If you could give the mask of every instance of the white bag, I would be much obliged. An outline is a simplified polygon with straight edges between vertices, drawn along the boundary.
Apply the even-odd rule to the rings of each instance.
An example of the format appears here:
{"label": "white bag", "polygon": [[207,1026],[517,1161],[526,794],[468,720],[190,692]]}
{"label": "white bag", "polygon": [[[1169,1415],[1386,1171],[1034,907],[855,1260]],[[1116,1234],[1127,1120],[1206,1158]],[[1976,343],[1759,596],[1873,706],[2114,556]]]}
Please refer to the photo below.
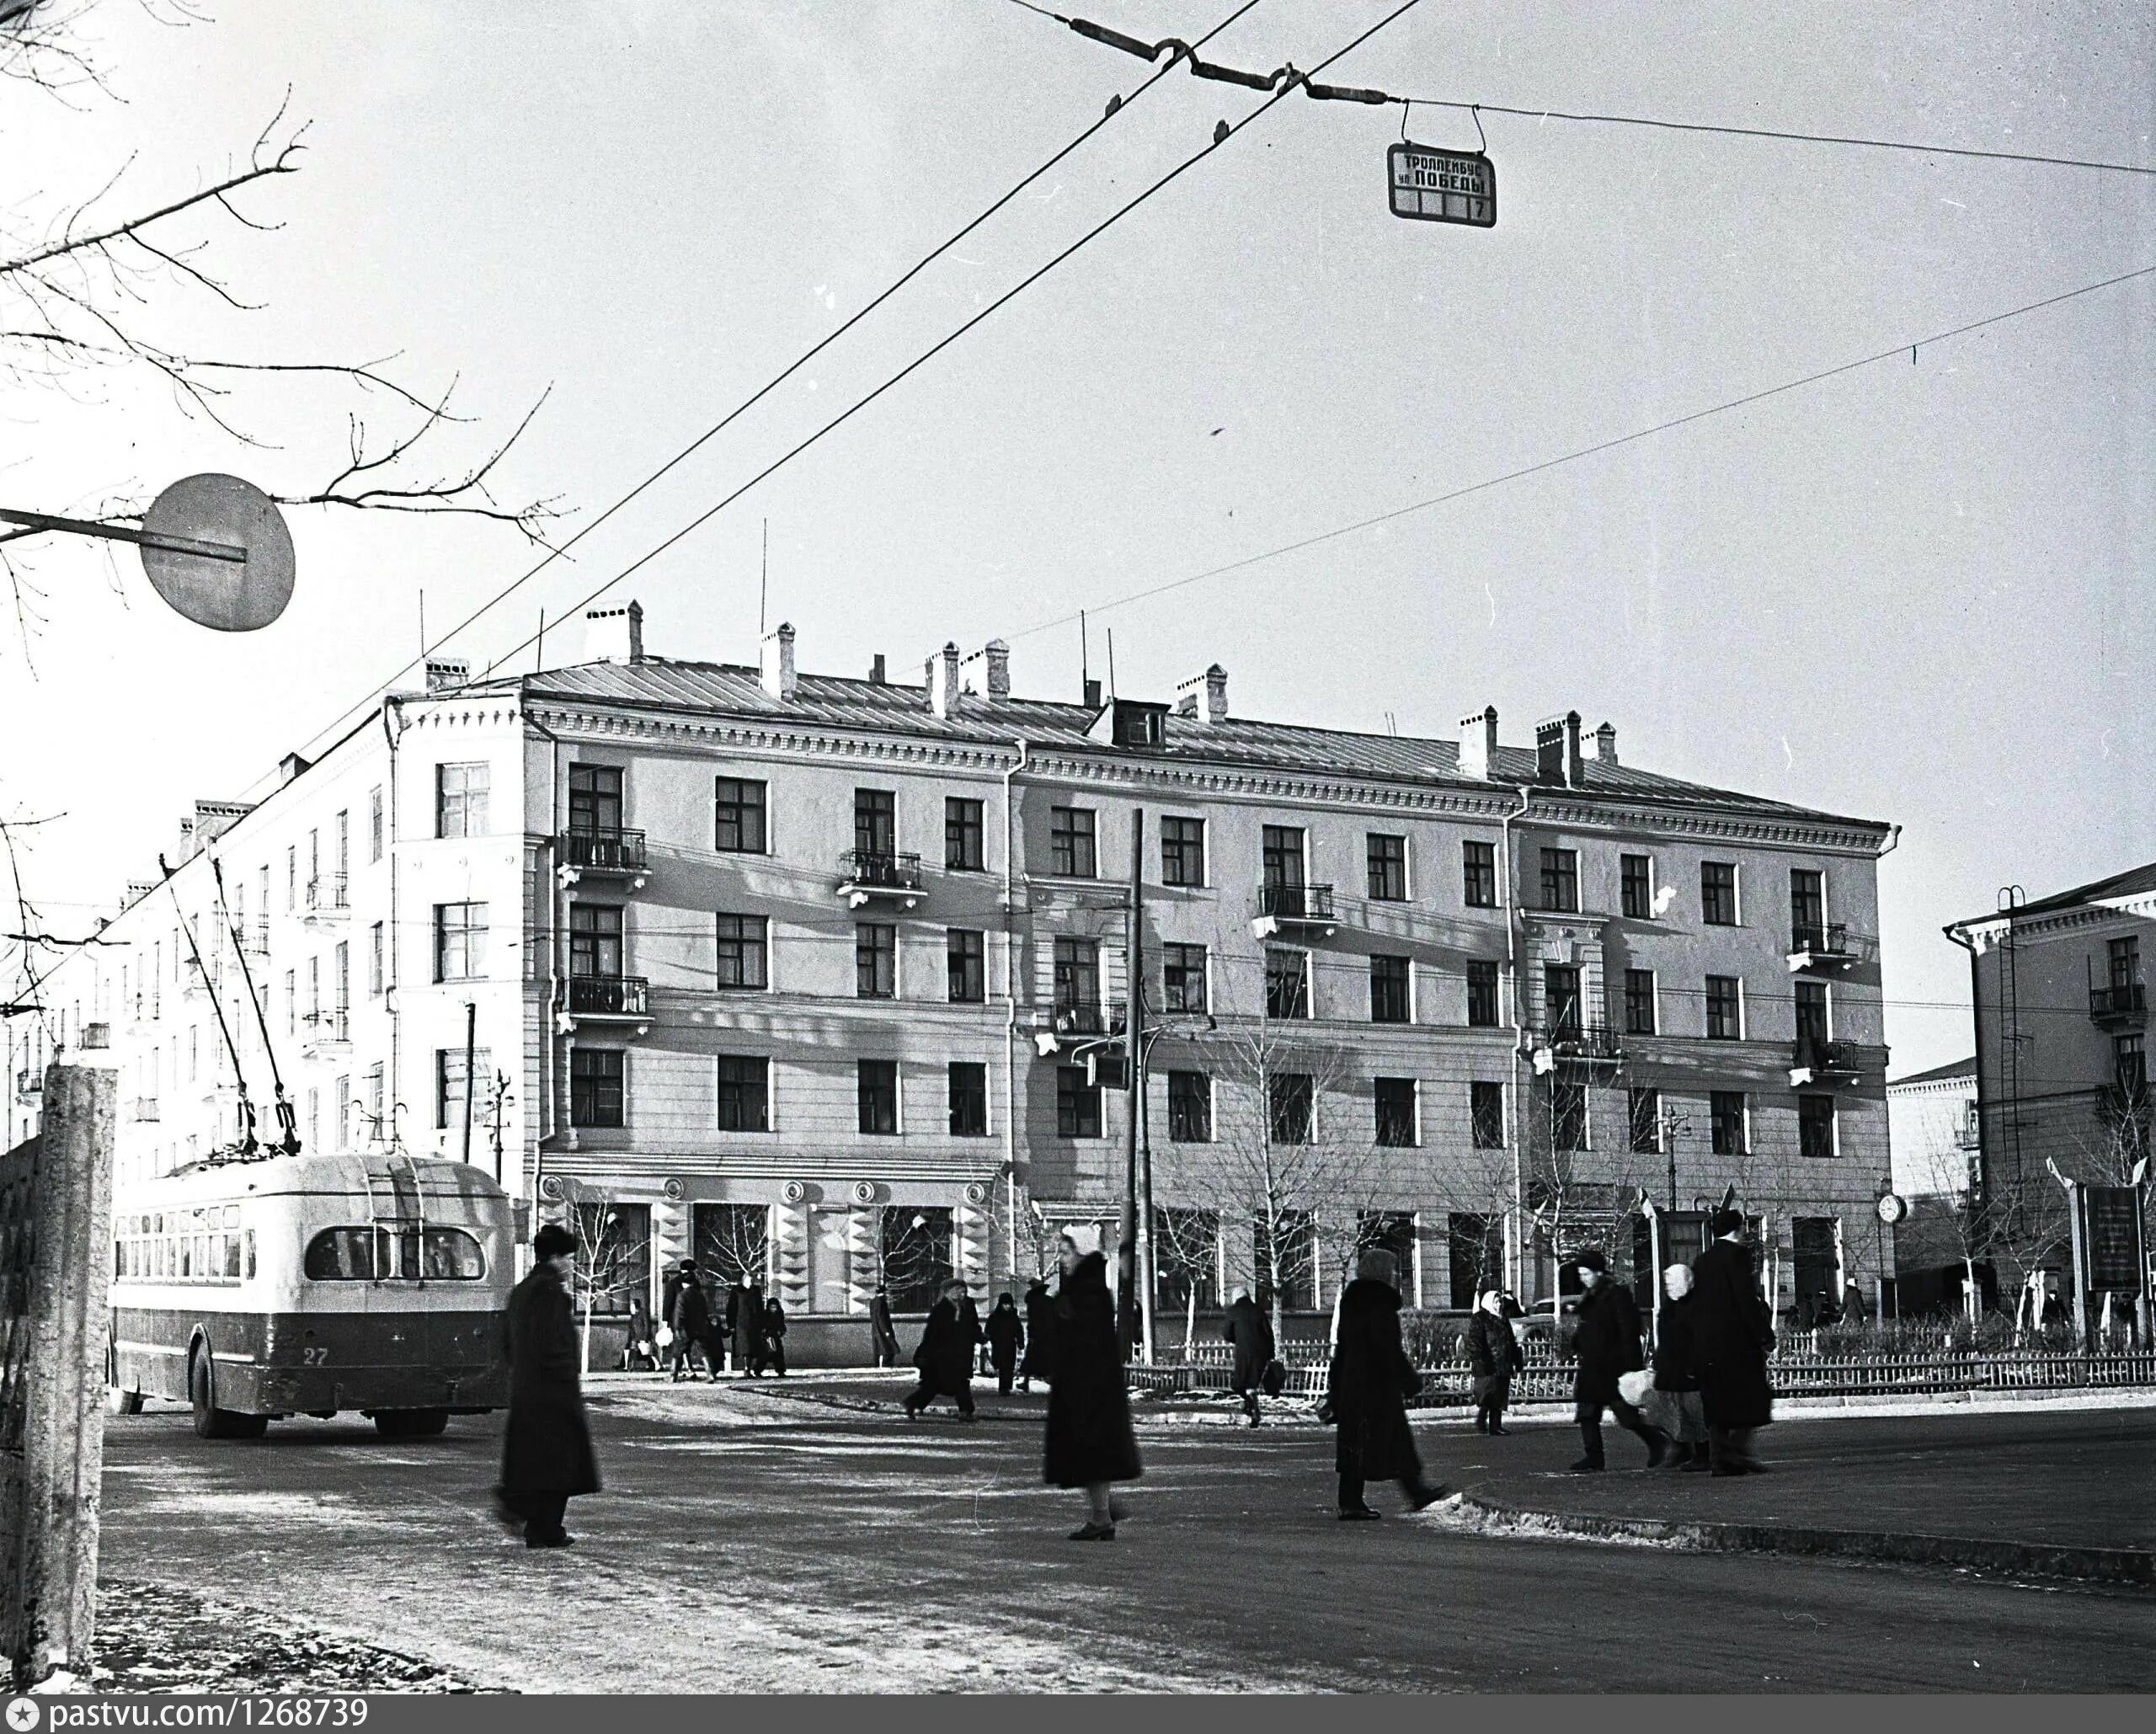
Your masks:
{"label": "white bag", "polygon": [[659,1348],[663,1351],[671,1347],[675,1340],[675,1335],[670,1326],[662,1325],[658,1327],[655,1337],[656,1343]]}
{"label": "white bag", "polygon": [[1653,1388],[1652,1373],[1643,1370],[1635,1370],[1621,1374],[1618,1382],[1619,1394],[1626,1403],[1636,1408],[1643,1403]]}

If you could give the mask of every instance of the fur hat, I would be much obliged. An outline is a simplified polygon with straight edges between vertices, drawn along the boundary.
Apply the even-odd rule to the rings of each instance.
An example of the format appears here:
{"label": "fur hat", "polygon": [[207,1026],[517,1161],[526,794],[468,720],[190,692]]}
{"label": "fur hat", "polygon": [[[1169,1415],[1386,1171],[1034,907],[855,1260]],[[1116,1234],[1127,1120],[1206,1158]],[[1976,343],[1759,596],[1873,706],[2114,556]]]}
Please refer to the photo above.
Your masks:
{"label": "fur hat", "polygon": [[1060,1230],[1060,1237],[1070,1244],[1081,1258],[1102,1255],[1102,1232],[1096,1224],[1070,1224]]}
{"label": "fur hat", "polygon": [[1607,1258],[1598,1249],[1590,1247],[1580,1250],[1573,1255],[1572,1262],[1581,1270],[1590,1270],[1606,1276],[1608,1270]]}
{"label": "fur hat", "polygon": [[1744,1219],[1741,1212],[1732,1208],[1721,1208],[1714,1212],[1710,1221],[1710,1234],[1716,1239],[1743,1231],[1745,1224]]}
{"label": "fur hat", "polygon": [[542,1260],[574,1255],[577,1249],[576,1239],[569,1230],[557,1224],[549,1223],[542,1225],[536,1231],[532,1243],[535,1257]]}
{"label": "fur hat", "polygon": [[1358,1256],[1356,1267],[1356,1280],[1379,1282],[1390,1286],[1396,1284],[1397,1264],[1393,1253],[1381,1247],[1367,1247]]}

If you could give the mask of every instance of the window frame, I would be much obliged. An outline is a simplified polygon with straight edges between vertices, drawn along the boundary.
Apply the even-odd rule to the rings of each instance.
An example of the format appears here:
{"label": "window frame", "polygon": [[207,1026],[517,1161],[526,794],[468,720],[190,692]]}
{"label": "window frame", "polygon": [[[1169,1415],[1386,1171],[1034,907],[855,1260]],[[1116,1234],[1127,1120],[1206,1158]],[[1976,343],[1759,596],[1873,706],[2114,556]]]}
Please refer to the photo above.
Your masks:
{"label": "window frame", "polygon": [[1210,1144],[1214,1141],[1214,1081],[1209,1073],[1184,1069],[1168,1071],[1166,1100],[1170,1142],[1177,1143]]}
{"label": "window frame", "polygon": [[[1279,1070],[1267,1074],[1266,1126],[1270,1145],[1303,1149],[1318,1142],[1316,1082],[1314,1074]],[[1299,1118],[1299,1133],[1294,1123]]]}
{"label": "window frame", "polygon": [[[572,1046],[570,1069],[570,1124],[579,1129],[614,1130],[627,1129],[627,1050],[598,1048],[579,1043]],[[611,1103],[611,1118],[606,1118]]]}
{"label": "window frame", "polygon": [[[713,850],[720,854],[760,855],[769,854],[769,784],[765,779],[715,776],[713,786]],[[727,840],[729,824],[734,840]]]}
{"label": "window frame", "polygon": [[1102,1086],[1088,1082],[1085,1065],[1059,1065],[1055,1068],[1056,1088],[1057,1136],[1059,1140],[1075,1142],[1101,1139],[1105,1136],[1105,1118]]}
{"label": "window frame", "polygon": [[953,926],[946,929],[946,983],[948,1004],[985,1004],[987,996],[985,931]]}
{"label": "window frame", "polygon": [[953,872],[985,872],[985,802],[978,798],[950,796],[945,798],[945,868]]}
{"label": "window frame", "polygon": [[895,1000],[899,996],[898,926],[893,922],[857,921],[855,925],[856,998],[871,1000]]}
{"label": "window frame", "polygon": [[1055,804],[1050,808],[1050,873],[1055,877],[1090,879],[1098,878],[1098,816],[1097,808]]}
{"label": "window frame", "polygon": [[[901,1082],[898,1061],[893,1059],[873,1057],[857,1057],[857,1099],[858,1136],[869,1137],[896,1137],[903,1135]],[[887,1109],[889,1124],[880,1123],[885,1118]]]}
{"label": "window frame", "polygon": [[1464,906],[1470,908],[1497,908],[1496,849],[1493,844],[1481,839],[1464,839],[1462,842],[1462,892]]}
{"label": "window frame", "polygon": [[[1384,902],[1406,902],[1412,900],[1408,839],[1405,834],[1366,832],[1365,864],[1368,899]],[[1381,846],[1396,846],[1390,851]]]}
{"label": "window frame", "polygon": [[[1203,945],[1168,941],[1161,945],[1163,1010],[1174,1014],[1203,1015],[1209,1012],[1209,948]],[[1193,968],[1192,956],[1195,953],[1195,1000],[1192,996]]]}
{"label": "window frame", "polygon": [[1655,970],[1628,967],[1625,968],[1624,996],[1626,1035],[1658,1035],[1658,984]]}
{"label": "window frame", "polygon": [[[1741,874],[1738,862],[1703,860],[1700,864],[1700,918],[1703,926],[1742,926]],[[1726,893],[1726,909],[1723,910],[1723,896]],[[1715,876],[1726,873],[1726,882]]]}
{"label": "window frame", "polygon": [[435,835],[436,840],[464,840],[489,835],[491,760],[440,761],[435,767]]}
{"label": "window frame", "polygon": [[[1502,967],[1497,960],[1470,959],[1465,978],[1466,996],[1466,1027],[1494,1028],[1502,1026]],[[1486,987],[1487,1017],[1478,1017],[1476,1012],[1486,1006],[1479,990]]]}
{"label": "window frame", "polygon": [[1546,913],[1580,914],[1579,850],[1560,846],[1540,846],[1539,910]]}
{"label": "window frame", "polygon": [[[1749,1155],[1750,1150],[1748,1096],[1746,1091],[1718,1090],[1709,1091],[1709,1113],[1710,1153],[1718,1155]],[[1733,1123],[1734,1137],[1725,1143],[1725,1131]],[[1728,1118],[1733,1113],[1733,1123]]]}
{"label": "window frame", "polygon": [[[600,835],[619,833],[624,826],[626,809],[626,778],[622,766],[600,763],[572,763],[568,768],[566,784],[568,830],[572,835]],[[601,823],[599,814],[610,804],[613,814],[611,824]],[[585,823],[579,823],[579,805],[584,809]],[[579,778],[588,786],[579,789]],[[611,789],[605,787],[611,778]]]}
{"label": "window frame", "polygon": [[[1289,946],[1267,945],[1264,948],[1265,982],[1265,1015],[1267,1020],[1287,1022],[1306,1022],[1314,1019],[1310,952],[1305,948]],[[1276,963],[1278,959],[1295,959],[1293,989],[1284,1010],[1279,1009],[1283,1002],[1276,989]]]}
{"label": "window frame", "polygon": [[[433,981],[437,984],[485,979],[489,920],[488,902],[476,900],[434,904]],[[463,913],[452,920],[452,911]]]}
{"label": "window frame", "polygon": [[1653,883],[1652,856],[1646,854],[1628,852],[1620,854],[1620,912],[1623,919],[1643,920],[1653,919]]}
{"label": "window frame", "polygon": [[[947,1103],[948,1134],[954,1138],[986,1138],[992,1135],[990,1112],[988,1068],[985,1062],[954,1060],[947,1064]],[[970,1115],[967,1124],[961,1125],[961,1103],[969,1109],[978,1107],[977,1115]],[[961,1095],[961,1074],[967,1074],[967,1089]]]}
{"label": "window frame", "polygon": [[[771,984],[770,955],[770,921],[767,916],[726,911],[713,911],[713,990],[721,993],[767,991]],[[728,932],[728,923],[734,925],[734,931]]]}
{"label": "window frame", "polygon": [[1630,1154],[1665,1155],[1662,1090],[1657,1086],[1630,1086],[1627,1091],[1628,1144]]}
{"label": "window frame", "polygon": [[1166,886],[1183,888],[1203,888],[1207,883],[1207,854],[1206,820],[1201,818],[1170,814],[1161,819],[1161,883]]}
{"label": "window frame", "polygon": [[[615,980],[625,979],[627,958],[627,905],[590,902],[579,899],[570,905],[569,936],[569,974],[572,978]],[[604,961],[611,943],[615,963],[611,971],[597,967]],[[602,918],[609,915],[614,919],[611,931]],[[579,968],[579,958],[592,967]]]}
{"label": "window frame", "polygon": [[1405,955],[1372,953],[1369,958],[1369,1019],[1374,1024],[1410,1025],[1415,1022],[1412,958]]}
{"label": "window frame", "polygon": [[[1373,1138],[1375,1146],[1391,1149],[1413,1149],[1422,1147],[1419,1080],[1412,1076],[1380,1075],[1373,1076]],[[1388,1087],[1396,1096],[1404,1092],[1405,1118],[1388,1121]],[[1405,1137],[1387,1137],[1387,1131],[1405,1128]],[[1390,1105],[1396,1114],[1401,1105],[1397,1099]]]}
{"label": "window frame", "polygon": [[1705,1039],[1739,1042],[1744,1040],[1744,1012],[1742,977],[1710,974],[1705,976],[1703,994]]}
{"label": "window frame", "polygon": [[[1508,1147],[1508,1118],[1504,1084],[1496,1080],[1470,1080],[1470,1146],[1481,1150],[1502,1150]],[[1486,1111],[1494,1107],[1494,1118]]]}
{"label": "window frame", "polygon": [[[771,1111],[771,1063],[770,1056],[723,1053],[714,1055],[714,1130],[723,1133],[762,1135],[773,1130]],[[752,1105],[754,1110],[753,1118],[744,1111]],[[729,1116],[729,1100],[734,1105]],[[728,1075],[731,1068],[737,1075]]]}
{"label": "window frame", "polygon": [[[1833,1160],[1838,1155],[1838,1126],[1835,1097],[1830,1094],[1808,1091],[1797,1094],[1798,1155],[1801,1160]],[[1823,1149],[1813,1147],[1822,1120],[1825,1137]]]}

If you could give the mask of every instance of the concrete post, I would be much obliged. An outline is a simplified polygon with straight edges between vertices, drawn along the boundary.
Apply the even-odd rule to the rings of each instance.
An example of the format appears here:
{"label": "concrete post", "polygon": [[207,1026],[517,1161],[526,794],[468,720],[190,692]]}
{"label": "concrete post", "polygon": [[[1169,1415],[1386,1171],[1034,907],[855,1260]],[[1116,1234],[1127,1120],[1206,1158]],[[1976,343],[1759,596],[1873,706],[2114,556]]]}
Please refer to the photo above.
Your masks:
{"label": "concrete post", "polygon": [[6,1317],[8,1402],[0,1434],[0,1630],[19,1691],[64,1673],[85,1680],[90,1673],[98,1565],[116,1079],[111,1072],[55,1064],[45,1075],[41,1134],[0,1158],[0,1229],[6,1240],[0,1310]]}

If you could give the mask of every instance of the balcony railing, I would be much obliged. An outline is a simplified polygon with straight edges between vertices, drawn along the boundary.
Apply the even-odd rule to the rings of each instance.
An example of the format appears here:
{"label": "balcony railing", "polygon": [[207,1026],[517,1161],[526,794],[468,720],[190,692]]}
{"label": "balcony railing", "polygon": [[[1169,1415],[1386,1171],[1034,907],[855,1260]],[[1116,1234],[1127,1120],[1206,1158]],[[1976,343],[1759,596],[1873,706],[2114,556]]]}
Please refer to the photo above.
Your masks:
{"label": "balcony railing", "polygon": [[638,873],[647,870],[645,834],[642,830],[616,829],[572,830],[558,838],[558,857],[563,865],[593,872]]}
{"label": "balcony railing", "polygon": [[1791,1084],[1855,1081],[1864,1070],[1860,1053],[1855,1044],[1800,1036],[1792,1048]]}
{"label": "balcony railing", "polygon": [[568,1011],[574,1015],[589,1016],[644,1017],[648,1016],[648,983],[645,978],[622,976],[574,976],[568,981]]}
{"label": "balcony railing", "polygon": [[1614,1063],[1624,1059],[1625,1051],[1620,1032],[1606,1027],[1567,1022],[1555,1025],[1531,1026],[1525,1031],[1529,1049],[1549,1048],[1560,1060],[1590,1063]]}
{"label": "balcony railing", "polygon": [[306,910],[309,915],[338,914],[348,910],[348,875],[342,873],[333,873],[318,877],[307,882],[305,893]]}
{"label": "balcony railing", "polygon": [[2089,1016],[2099,1027],[2113,1027],[2144,1023],[2148,1014],[2145,984],[2136,983],[2089,989]]}
{"label": "balcony railing", "polygon": [[1337,920],[1331,884],[1282,883],[1262,885],[1259,892],[1260,914],[1277,920],[1328,922]]}
{"label": "balcony railing", "polygon": [[154,1096],[141,1096],[134,1099],[132,1106],[132,1118],[135,1121],[152,1123],[159,1121],[159,1100]]}
{"label": "balcony railing", "polygon": [[1058,1002],[1052,1010],[1052,1026],[1057,1035],[1080,1037],[1104,1037],[1118,1032],[1124,1027],[1126,1008],[1122,1002],[1107,1005]]}
{"label": "balcony railing", "polygon": [[308,1027],[306,1041],[311,1044],[344,1043],[349,1040],[349,1008],[334,1007],[318,1010],[306,1013],[304,1020]]}
{"label": "balcony railing", "polygon": [[896,891],[918,891],[921,886],[921,857],[918,854],[856,850],[841,857],[846,887]]}

